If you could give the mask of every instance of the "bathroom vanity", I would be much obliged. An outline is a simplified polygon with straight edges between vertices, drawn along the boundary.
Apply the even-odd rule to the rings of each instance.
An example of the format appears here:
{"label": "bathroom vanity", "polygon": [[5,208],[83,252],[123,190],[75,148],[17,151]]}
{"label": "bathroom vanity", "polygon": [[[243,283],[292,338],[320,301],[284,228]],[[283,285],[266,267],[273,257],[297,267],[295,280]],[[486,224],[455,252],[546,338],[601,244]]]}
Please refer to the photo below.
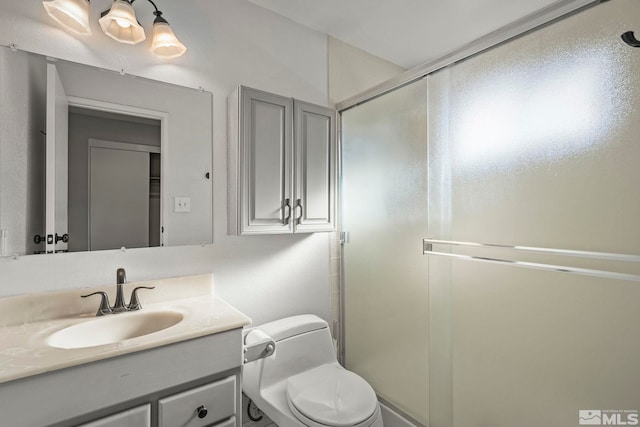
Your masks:
{"label": "bathroom vanity", "polygon": [[[21,296],[0,299],[0,310],[4,313],[0,330],[0,424],[14,427],[59,426],[109,427],[178,426],[210,426],[223,427],[240,426],[242,343],[242,329],[251,320],[214,295],[212,274],[125,285],[127,291],[140,285],[157,287],[140,295],[143,307],[141,311],[94,317],[100,299],[78,297],[90,292],[103,290],[114,296],[115,286]],[[174,319],[164,325],[162,319]]]}

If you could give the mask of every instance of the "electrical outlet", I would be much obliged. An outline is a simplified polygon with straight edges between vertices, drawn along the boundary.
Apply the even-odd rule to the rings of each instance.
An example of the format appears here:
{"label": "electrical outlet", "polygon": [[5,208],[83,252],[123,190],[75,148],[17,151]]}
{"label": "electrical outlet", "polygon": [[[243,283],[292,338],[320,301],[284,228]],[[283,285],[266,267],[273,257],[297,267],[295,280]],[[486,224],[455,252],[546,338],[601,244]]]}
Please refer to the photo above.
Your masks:
{"label": "electrical outlet", "polygon": [[174,212],[190,212],[191,210],[191,202],[189,197],[175,197]]}

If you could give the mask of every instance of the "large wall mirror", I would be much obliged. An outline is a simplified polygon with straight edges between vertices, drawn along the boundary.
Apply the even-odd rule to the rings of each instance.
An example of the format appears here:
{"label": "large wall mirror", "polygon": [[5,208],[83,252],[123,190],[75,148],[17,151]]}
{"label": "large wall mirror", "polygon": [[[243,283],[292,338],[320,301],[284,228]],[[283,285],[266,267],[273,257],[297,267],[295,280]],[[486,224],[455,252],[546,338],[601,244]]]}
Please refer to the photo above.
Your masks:
{"label": "large wall mirror", "polygon": [[2,256],[211,243],[213,238],[212,173],[212,93],[104,70],[0,46],[0,248]]}

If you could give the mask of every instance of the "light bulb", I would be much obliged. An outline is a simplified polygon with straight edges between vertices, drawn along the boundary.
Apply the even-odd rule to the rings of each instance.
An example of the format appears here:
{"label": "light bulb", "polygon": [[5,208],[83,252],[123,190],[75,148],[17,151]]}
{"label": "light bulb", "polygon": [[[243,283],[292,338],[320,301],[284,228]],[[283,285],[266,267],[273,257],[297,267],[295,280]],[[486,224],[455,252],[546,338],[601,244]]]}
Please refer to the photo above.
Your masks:
{"label": "light bulb", "polygon": [[130,27],[131,25],[132,24],[128,21],[123,19],[120,19],[116,18],[115,21],[120,27],[125,29]]}

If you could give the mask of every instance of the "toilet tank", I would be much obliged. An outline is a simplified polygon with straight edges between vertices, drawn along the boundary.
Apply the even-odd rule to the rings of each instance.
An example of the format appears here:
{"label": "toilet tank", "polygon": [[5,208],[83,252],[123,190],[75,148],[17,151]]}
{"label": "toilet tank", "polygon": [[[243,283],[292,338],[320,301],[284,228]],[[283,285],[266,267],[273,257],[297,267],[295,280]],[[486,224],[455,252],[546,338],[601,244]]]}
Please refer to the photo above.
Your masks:
{"label": "toilet tank", "polygon": [[329,363],[337,363],[335,351],[327,323],[316,315],[299,315],[278,320],[261,325],[256,328],[273,338],[276,343],[276,350],[274,355],[257,361],[245,364],[243,371],[243,382],[245,388],[257,391],[268,387],[289,377],[318,366]]}

